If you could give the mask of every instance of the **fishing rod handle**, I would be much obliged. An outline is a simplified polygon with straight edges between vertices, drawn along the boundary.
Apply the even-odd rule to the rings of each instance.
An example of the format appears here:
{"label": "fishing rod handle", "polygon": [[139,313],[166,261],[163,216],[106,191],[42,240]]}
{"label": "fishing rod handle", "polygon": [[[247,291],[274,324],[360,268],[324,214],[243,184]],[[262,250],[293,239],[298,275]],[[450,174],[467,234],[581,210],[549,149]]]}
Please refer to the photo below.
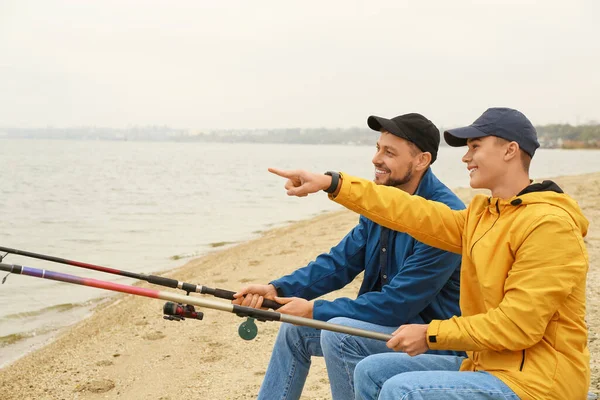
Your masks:
{"label": "fishing rod handle", "polygon": [[[230,300],[234,300],[234,295],[236,292],[216,288],[218,289],[203,288],[202,293],[211,294],[216,297]],[[282,306],[282,305],[272,300],[268,299],[264,299],[262,304],[262,308],[263,307],[271,309],[276,310]]]}
{"label": "fishing rod handle", "polygon": [[[230,300],[234,300],[234,294],[237,292],[216,288],[211,288],[204,286],[181,282],[174,279],[151,275],[146,276],[146,280],[150,283],[172,288],[178,288],[188,292],[194,292],[211,295],[215,297]],[[263,303],[263,307],[275,310],[281,307],[282,305],[272,300],[264,299]]]}
{"label": "fishing rod handle", "polygon": [[[177,280],[154,275],[146,275],[144,280],[152,284],[155,284],[163,286],[178,289],[180,282]],[[196,285],[186,284],[194,288],[189,288],[189,292],[196,292]]]}

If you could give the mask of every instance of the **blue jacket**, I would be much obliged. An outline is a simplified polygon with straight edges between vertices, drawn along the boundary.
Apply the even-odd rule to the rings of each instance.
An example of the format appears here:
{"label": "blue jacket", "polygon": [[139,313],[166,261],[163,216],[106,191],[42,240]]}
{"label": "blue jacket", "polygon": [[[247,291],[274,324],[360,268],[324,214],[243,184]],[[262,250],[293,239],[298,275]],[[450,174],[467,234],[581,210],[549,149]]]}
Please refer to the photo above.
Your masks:
{"label": "blue jacket", "polygon": [[[398,326],[408,323],[428,323],[434,319],[447,319],[460,313],[459,302],[460,256],[425,245],[406,234],[387,229],[361,216],[358,225],[349,232],[339,244],[307,265],[286,276],[271,282],[277,289],[280,296],[304,298],[310,300],[345,286],[364,270],[364,277],[357,299],[339,298],[331,301],[315,300],[312,316],[316,319],[326,321],[334,317],[346,317],[386,326]],[[456,195],[436,178],[429,168],[421,180],[415,194],[430,200],[443,202],[453,209],[465,209],[464,205]]]}

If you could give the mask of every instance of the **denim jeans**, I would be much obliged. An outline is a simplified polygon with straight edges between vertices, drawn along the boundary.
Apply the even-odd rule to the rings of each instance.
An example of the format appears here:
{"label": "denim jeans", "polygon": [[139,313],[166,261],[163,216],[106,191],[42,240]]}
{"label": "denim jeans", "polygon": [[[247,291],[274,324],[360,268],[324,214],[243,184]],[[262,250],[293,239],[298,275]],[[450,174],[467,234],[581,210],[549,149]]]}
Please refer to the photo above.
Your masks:
{"label": "denim jeans", "polygon": [[403,400],[455,399],[470,400],[491,400],[502,399],[519,400],[518,396],[505,384],[501,380],[486,372],[458,372],[464,357],[423,354],[415,357],[411,357],[403,353],[391,353],[374,355],[364,359],[356,367],[354,376],[355,380],[356,399]]}
{"label": "denim jeans", "polygon": [[[357,363],[368,355],[391,351],[383,341],[365,338],[300,326],[283,323],[277,336],[267,371],[259,392],[258,399],[299,399],[309,371],[312,356],[324,356],[327,368],[333,399],[345,400],[354,398],[353,383],[354,369]],[[347,318],[334,318],[328,322],[391,334],[397,327],[386,327]]]}

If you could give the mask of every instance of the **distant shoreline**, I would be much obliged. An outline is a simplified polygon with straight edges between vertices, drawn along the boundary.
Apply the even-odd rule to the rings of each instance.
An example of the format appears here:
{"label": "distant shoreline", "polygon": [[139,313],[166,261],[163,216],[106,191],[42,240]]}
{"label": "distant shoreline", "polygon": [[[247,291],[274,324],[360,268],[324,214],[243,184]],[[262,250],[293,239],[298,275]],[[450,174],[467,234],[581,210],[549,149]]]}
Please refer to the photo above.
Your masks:
{"label": "distant shoreline", "polygon": [[[0,138],[62,139],[77,140],[147,141],[201,142],[222,143],[317,144],[372,145],[377,133],[365,127],[335,128],[267,128],[245,129],[184,129],[158,126],[136,126],[125,128],[113,128],[89,126],[63,128],[55,127],[33,128],[0,127]],[[584,125],[552,124],[536,126],[539,140],[542,148],[591,148],[600,149],[600,124],[594,121]],[[439,127],[441,133],[446,127]]]}
{"label": "distant shoreline", "polygon": [[[20,137],[0,134],[0,140],[43,140],[95,142],[99,141],[106,142],[151,142],[161,143],[165,142],[176,143],[200,143],[231,144],[258,144],[301,145],[330,145],[353,146],[372,146],[374,138],[370,138],[370,142],[307,142],[285,141],[264,141],[224,138],[221,140],[212,140],[188,138],[132,138],[102,138],[80,137],[29,137],[31,136]],[[580,150],[600,150],[600,140],[596,143],[592,144],[577,142],[569,142],[565,143],[560,146],[547,146],[541,145],[541,149]],[[443,143],[439,143],[441,148],[450,147]]]}

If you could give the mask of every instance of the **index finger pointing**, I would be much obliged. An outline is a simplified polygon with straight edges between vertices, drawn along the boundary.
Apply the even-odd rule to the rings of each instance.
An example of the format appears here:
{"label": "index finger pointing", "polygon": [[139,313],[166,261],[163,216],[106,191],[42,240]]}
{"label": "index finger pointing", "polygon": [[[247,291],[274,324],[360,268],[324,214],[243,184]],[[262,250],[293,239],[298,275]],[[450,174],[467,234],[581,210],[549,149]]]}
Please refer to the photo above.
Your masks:
{"label": "index finger pointing", "polygon": [[275,168],[268,168],[268,171],[276,175],[286,178],[290,179],[298,175],[296,171],[282,170]]}

